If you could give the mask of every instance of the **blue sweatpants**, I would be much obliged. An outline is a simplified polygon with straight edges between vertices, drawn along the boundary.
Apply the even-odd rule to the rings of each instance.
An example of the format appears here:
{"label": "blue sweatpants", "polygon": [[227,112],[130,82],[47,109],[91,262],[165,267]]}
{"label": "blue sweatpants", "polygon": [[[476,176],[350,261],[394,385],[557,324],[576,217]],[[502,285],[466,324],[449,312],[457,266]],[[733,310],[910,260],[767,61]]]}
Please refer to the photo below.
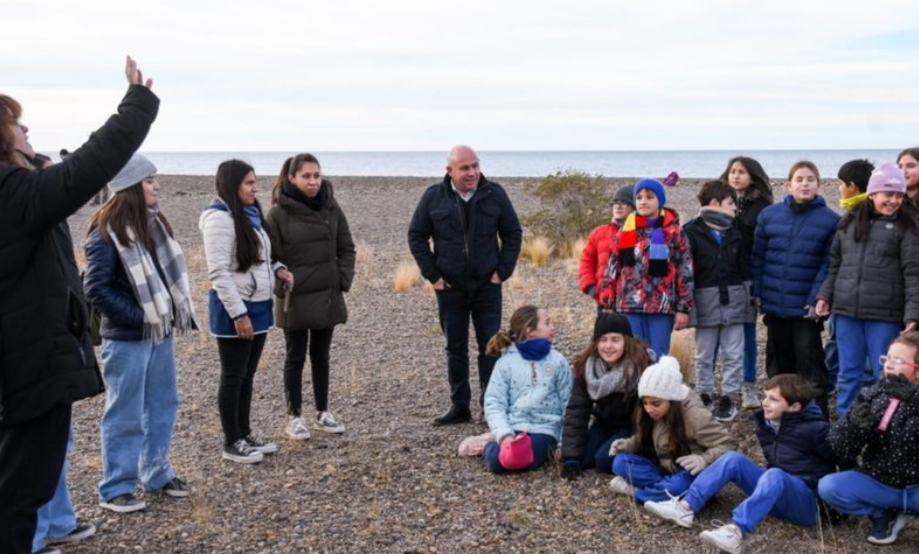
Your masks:
{"label": "blue sweatpants", "polygon": [[730,482],[736,484],[748,497],[736,507],[733,513],[733,521],[743,532],[744,536],[753,532],[757,524],[769,514],[801,526],[811,526],[816,523],[817,507],[814,492],[800,479],[778,468],[765,470],[739,452],[732,451],[723,455],[698,475],[683,497],[694,513],[700,511],[709,500]]}
{"label": "blue sweatpants", "polygon": [[650,501],[659,501],[666,500],[671,496],[678,496],[683,494],[693,482],[694,478],[687,470],[680,470],[672,474],[668,473],[660,466],[651,460],[641,455],[630,453],[620,453],[613,459],[613,472],[637,489],[635,495],[636,501],[640,504]]}
{"label": "blue sweatpants", "polygon": [[[857,319],[837,314],[836,321],[837,344],[839,360],[837,412],[840,417],[845,415],[854,402],[861,388],[876,383],[881,373],[879,357],[886,353],[888,346],[901,330],[901,322]],[[866,358],[871,364],[866,367]]]}
{"label": "blue sweatpants", "polygon": [[631,313],[621,313],[628,319],[634,336],[642,339],[648,344],[658,357],[669,354],[671,338],[674,322],[674,316],[665,314],[653,314]]}
{"label": "blue sweatpants", "polygon": [[[534,460],[531,465],[523,469],[515,471],[528,471],[536,469],[545,463],[551,452],[557,447],[557,441],[553,436],[542,434],[529,434],[532,447]],[[499,461],[500,447],[496,442],[492,441],[487,443],[485,448],[483,457],[486,468],[491,472],[497,474],[505,473],[509,471],[502,466]]]}
{"label": "blue sweatpants", "polygon": [[858,470],[850,470],[827,475],[820,480],[818,487],[819,496],[834,509],[849,515],[879,517],[885,509],[892,509],[904,512],[909,511],[919,514],[919,483],[904,489],[888,486]]}

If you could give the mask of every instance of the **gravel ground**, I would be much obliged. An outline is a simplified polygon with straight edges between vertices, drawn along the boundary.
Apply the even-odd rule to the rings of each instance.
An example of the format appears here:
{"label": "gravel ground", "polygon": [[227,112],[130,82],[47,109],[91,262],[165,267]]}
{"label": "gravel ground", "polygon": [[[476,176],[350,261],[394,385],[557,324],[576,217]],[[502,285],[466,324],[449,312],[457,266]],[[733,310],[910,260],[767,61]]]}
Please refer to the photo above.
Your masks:
{"label": "gravel ground", "polygon": [[[436,178],[333,178],[359,248],[357,279],[348,297],[349,322],[337,328],[332,351],[331,407],[348,430],[341,436],[315,434],[308,442],[289,442],[283,432],[286,418],[282,379],[283,335],[272,331],[255,384],[252,415],[255,432],[279,442],[279,452],[253,467],[220,460],[221,434],[216,404],[219,368],[215,341],[204,331],[176,340],[181,405],[173,442],[172,464],[193,489],[187,500],[144,494],[147,511],[119,516],[98,507],[97,484],[101,477],[99,422],[103,406],[102,395],[74,405],[76,441],[70,456],[70,488],[79,518],[97,524],[97,536],[63,551],[83,554],[109,552],[188,553],[394,552],[399,553],[520,552],[698,552],[704,548],[696,534],[730,518],[731,509],[742,497],[736,488],[728,488],[700,514],[692,531],[657,522],[624,498],[611,495],[607,477],[590,472],[573,484],[559,478],[557,463],[528,474],[496,477],[487,472],[479,459],[458,458],[454,452],[461,438],[487,430],[482,422],[437,429],[429,422],[448,406],[444,352],[433,295],[419,286],[406,293],[393,292],[395,266],[407,258],[406,235],[408,220],[425,186]],[[572,358],[590,336],[594,311],[591,301],[576,290],[577,262],[560,259],[540,268],[522,260],[515,279],[505,287],[505,318],[523,302],[548,306],[556,320],[557,349]],[[188,256],[199,321],[206,325],[205,263],[196,221],[212,193],[211,177],[162,176],[161,204]],[[857,552],[874,550],[864,539],[869,529],[865,519],[835,527],[803,529],[770,517],[747,542],[745,552]],[[688,180],[667,191],[670,204],[688,216],[695,213],[699,180]],[[538,207],[524,192],[525,179],[496,179],[506,185],[519,212],[526,214]],[[733,426],[744,451],[761,459],[750,422],[742,415]],[[919,541],[919,524],[911,522],[888,552],[915,552]],[[85,207],[69,221],[77,241],[83,237],[90,209]],[[305,408],[308,414],[312,402],[308,369],[305,373]],[[272,179],[260,180],[265,206]],[[835,186],[827,182],[823,189],[835,205]],[[610,179],[611,193],[619,181]]]}

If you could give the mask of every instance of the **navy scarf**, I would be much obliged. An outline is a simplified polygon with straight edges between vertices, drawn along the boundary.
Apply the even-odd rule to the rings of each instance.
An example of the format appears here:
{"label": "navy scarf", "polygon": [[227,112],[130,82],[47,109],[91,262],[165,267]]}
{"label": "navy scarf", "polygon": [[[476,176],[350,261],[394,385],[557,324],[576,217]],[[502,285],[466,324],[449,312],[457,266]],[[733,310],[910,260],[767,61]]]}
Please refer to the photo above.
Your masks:
{"label": "navy scarf", "polygon": [[541,360],[547,356],[552,348],[552,342],[546,339],[531,339],[526,341],[514,343],[518,351],[523,358],[528,361],[537,361]]}

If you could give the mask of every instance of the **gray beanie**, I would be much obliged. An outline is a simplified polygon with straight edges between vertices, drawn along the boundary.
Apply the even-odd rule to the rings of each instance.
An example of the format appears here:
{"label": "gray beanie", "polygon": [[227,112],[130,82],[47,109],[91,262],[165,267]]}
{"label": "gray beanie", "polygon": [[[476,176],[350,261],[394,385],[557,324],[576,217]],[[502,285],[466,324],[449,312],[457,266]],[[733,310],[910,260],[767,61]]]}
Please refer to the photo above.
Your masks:
{"label": "gray beanie", "polygon": [[680,370],[679,362],[671,356],[662,356],[658,362],[650,366],[643,372],[638,385],[638,394],[640,398],[649,397],[675,401],[682,401],[690,394],[690,389],[684,384]]}
{"label": "gray beanie", "polygon": [[616,190],[613,197],[610,202],[611,205],[617,201],[626,203],[631,206],[633,210],[635,209],[634,198],[633,200],[634,185],[625,185]]}
{"label": "gray beanie", "polygon": [[115,193],[125,190],[141,182],[145,179],[157,173],[157,167],[147,158],[143,154],[135,153],[127,163],[112,180],[108,185],[109,189]]}

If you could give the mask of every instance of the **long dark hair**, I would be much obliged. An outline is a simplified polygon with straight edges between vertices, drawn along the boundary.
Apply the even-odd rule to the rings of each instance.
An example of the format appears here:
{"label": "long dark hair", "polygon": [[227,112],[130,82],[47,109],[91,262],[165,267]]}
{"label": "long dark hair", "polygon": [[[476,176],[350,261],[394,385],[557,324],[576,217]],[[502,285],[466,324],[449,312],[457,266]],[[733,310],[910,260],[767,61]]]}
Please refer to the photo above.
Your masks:
{"label": "long dark hair", "polygon": [[[261,251],[261,242],[248,217],[243,211],[244,207],[239,199],[238,191],[244,179],[251,171],[254,175],[254,168],[249,164],[240,160],[232,159],[223,162],[219,165],[216,176],[215,185],[217,194],[227,206],[233,219],[236,238],[236,256],[239,272],[246,272],[254,265],[264,262]],[[265,220],[259,203],[256,199],[254,205],[261,219]]]}
{"label": "long dark hair", "polygon": [[[872,217],[876,215],[871,197],[860,203],[852,210],[843,217],[838,226],[838,231],[843,231],[851,224],[855,224],[853,237],[855,242],[867,241],[870,235],[871,221]],[[919,214],[909,201],[904,200],[894,217],[897,228],[902,233],[911,231],[919,236]]]}
{"label": "long dark hair", "polygon": [[[149,223],[149,214],[141,181],[115,194],[97,210],[91,216],[87,236],[97,227],[103,239],[111,241],[112,239],[108,231],[109,226],[120,244],[125,245],[130,245],[134,242],[129,237],[127,229],[133,230],[136,239],[150,254],[155,253],[155,243]],[[163,224],[170,237],[174,236],[172,228],[162,211],[156,215]]]}
{"label": "long dark hair", "polygon": [[[671,400],[668,412],[659,423],[665,425],[669,433],[669,453],[672,460],[691,454],[690,443],[686,433],[685,419],[681,402]],[[657,453],[654,446],[653,431],[655,422],[645,410],[640,400],[635,412],[635,433],[639,438],[638,449],[637,453],[658,461]]]}
{"label": "long dark hair", "polygon": [[283,163],[280,171],[272,190],[271,199],[272,204],[277,204],[285,179],[289,180],[290,176],[295,176],[297,172],[304,163],[314,163],[321,168],[319,161],[314,155],[307,153],[301,153],[286,159]]}
{"label": "long dark hair", "polygon": [[919,161],[919,146],[916,147],[906,148],[898,154],[897,159],[898,163],[904,156],[908,155]]}
{"label": "long dark hair", "polygon": [[751,178],[751,186],[752,190],[746,193],[745,197],[750,200],[755,200],[759,198],[765,198],[770,204],[774,202],[774,198],[768,175],[760,163],[755,159],[745,156],[735,156],[728,161],[726,168],[720,177],[722,181],[729,182],[729,175],[731,167],[735,162],[739,162],[745,169]]}
{"label": "long dark hair", "polygon": [[[624,341],[623,353],[620,362],[627,390],[635,390],[641,374],[650,364],[650,358],[646,344],[639,338],[623,335]],[[599,338],[590,342],[580,353],[576,358],[572,374],[575,381],[582,386],[586,385],[585,374],[587,362],[591,356],[599,359],[598,345]],[[630,375],[630,368],[635,368],[637,371],[635,375]]]}

